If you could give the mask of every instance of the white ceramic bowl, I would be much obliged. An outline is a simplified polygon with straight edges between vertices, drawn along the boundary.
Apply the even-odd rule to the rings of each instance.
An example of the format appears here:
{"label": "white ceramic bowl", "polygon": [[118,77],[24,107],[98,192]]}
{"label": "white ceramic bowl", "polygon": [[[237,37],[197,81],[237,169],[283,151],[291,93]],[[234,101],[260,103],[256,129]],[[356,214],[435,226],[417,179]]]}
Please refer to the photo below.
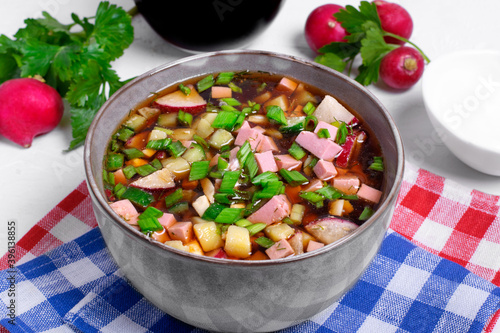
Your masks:
{"label": "white ceramic bowl", "polygon": [[477,170],[490,175],[500,176],[500,50],[464,50],[447,54],[431,61],[424,73],[422,85],[424,103],[429,117],[437,133],[449,149],[464,163]]}

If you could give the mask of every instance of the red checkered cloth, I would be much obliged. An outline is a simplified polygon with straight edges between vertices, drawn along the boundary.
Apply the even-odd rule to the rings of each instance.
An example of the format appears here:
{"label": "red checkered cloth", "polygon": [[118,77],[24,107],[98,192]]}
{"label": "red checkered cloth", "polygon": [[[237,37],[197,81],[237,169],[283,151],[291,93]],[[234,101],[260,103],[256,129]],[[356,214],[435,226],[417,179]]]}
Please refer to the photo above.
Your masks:
{"label": "red checkered cloth", "polygon": [[[431,252],[461,265],[477,275],[500,287],[500,197],[469,189],[449,180],[407,163],[403,182],[390,228],[407,238],[419,246]],[[80,236],[97,226],[91,205],[91,201],[86,184],[84,181],[32,228],[16,245],[16,257],[18,264],[25,262],[64,243]],[[484,331],[492,332],[500,317],[499,310]],[[0,259],[0,269],[8,268],[6,255]],[[0,332],[7,332],[1,328]]]}

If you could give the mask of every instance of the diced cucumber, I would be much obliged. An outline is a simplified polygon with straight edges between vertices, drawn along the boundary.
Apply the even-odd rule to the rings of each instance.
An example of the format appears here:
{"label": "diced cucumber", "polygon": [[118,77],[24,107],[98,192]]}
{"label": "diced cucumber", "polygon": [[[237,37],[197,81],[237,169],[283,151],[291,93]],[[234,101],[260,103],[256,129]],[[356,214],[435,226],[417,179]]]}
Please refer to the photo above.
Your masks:
{"label": "diced cucumber", "polygon": [[129,128],[137,132],[144,128],[146,124],[147,120],[146,118],[138,114],[134,114],[125,121],[124,125]]}
{"label": "diced cucumber", "polygon": [[190,147],[187,150],[182,156],[185,160],[191,164],[191,163],[204,160],[206,159],[206,155],[204,150],[202,146],[196,143],[192,143]]}
{"label": "diced cucumber", "polygon": [[305,117],[293,117],[291,118],[287,118],[287,123],[289,124],[280,127],[279,130],[281,133],[290,134],[295,134],[301,132],[304,128],[304,123]]}
{"label": "diced cucumber", "polygon": [[213,148],[220,149],[224,146],[228,145],[232,143],[234,139],[233,135],[229,132],[223,129],[218,129],[218,130],[214,132],[208,141],[209,145],[213,147]]}
{"label": "diced cucumber", "polygon": [[167,128],[173,128],[177,126],[178,113],[163,113],[158,116],[157,123],[159,126]]}
{"label": "diced cucumber", "polygon": [[160,113],[160,110],[156,108],[146,107],[144,107],[140,109],[139,108],[138,113],[147,119],[150,119],[156,116]]}

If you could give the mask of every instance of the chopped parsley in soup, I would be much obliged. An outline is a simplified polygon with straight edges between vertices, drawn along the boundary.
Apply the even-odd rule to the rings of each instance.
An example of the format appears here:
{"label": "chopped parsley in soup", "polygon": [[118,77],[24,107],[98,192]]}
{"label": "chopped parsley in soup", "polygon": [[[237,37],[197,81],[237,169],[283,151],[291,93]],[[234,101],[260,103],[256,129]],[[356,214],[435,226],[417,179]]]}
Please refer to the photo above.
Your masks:
{"label": "chopped parsley in soup", "polygon": [[379,144],[370,129],[354,111],[321,90],[290,78],[267,73],[241,72],[223,72],[187,81],[151,97],[132,111],[112,136],[104,161],[104,186],[111,208],[130,225],[162,243],[187,252],[219,258],[256,260],[277,259],[314,251],[349,234],[372,215],[381,198],[384,163]]}

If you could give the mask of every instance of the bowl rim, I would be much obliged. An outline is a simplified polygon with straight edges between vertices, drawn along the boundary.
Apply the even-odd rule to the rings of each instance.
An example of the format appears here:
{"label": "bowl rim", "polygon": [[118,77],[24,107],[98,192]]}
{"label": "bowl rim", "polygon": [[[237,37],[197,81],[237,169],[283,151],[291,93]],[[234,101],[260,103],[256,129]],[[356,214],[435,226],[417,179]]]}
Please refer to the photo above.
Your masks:
{"label": "bowl rim", "polygon": [[[430,96],[437,94],[432,79],[437,71],[438,73],[441,69],[441,65],[450,61],[466,58],[473,58],[476,64],[478,60],[477,56],[496,56],[500,58],[500,50],[496,49],[461,49],[446,53],[441,55],[431,62],[429,64],[422,77],[422,97],[425,109],[433,125],[438,131],[436,122],[447,132],[455,137],[459,141],[469,147],[487,154],[500,154],[500,149],[495,149],[490,146],[479,145],[477,142],[468,140],[458,134],[459,130],[444,121],[437,110],[442,109],[436,105],[436,98]],[[448,146],[449,142],[444,138],[442,138],[443,142]],[[455,153],[453,148],[447,147],[451,150]],[[461,160],[464,158],[456,156]],[[470,163],[463,161],[467,164]]]}
{"label": "bowl rim", "polygon": [[[202,53],[189,56],[158,66],[136,77],[128,82],[118,90],[104,103],[95,116],[90,126],[84,145],[84,163],[87,186],[91,195],[100,206],[116,224],[130,235],[150,244],[183,257],[211,264],[245,266],[251,267],[288,264],[322,255],[350,242],[372,225],[376,219],[388,210],[392,210],[391,203],[396,200],[402,182],[405,162],[403,144],[399,131],[391,115],[385,107],[372,92],[353,79],[341,73],[321,64],[296,56],[276,52],[259,50],[226,50]],[[361,90],[373,101],[382,112],[389,124],[393,134],[398,158],[396,172],[393,185],[385,199],[370,218],[358,228],[346,236],[317,250],[298,255],[278,259],[258,260],[235,260],[202,256],[173,248],[155,240],[130,226],[112,210],[107,201],[100,191],[98,185],[92,175],[92,166],[90,153],[93,134],[99,121],[109,104],[120,97],[122,93],[130,87],[147,78],[167,69],[200,59],[213,57],[235,55],[239,54],[256,55],[282,59],[288,61],[296,62],[325,71],[330,74],[341,78],[356,89]],[[165,87],[170,86],[176,82],[165,85]]]}

